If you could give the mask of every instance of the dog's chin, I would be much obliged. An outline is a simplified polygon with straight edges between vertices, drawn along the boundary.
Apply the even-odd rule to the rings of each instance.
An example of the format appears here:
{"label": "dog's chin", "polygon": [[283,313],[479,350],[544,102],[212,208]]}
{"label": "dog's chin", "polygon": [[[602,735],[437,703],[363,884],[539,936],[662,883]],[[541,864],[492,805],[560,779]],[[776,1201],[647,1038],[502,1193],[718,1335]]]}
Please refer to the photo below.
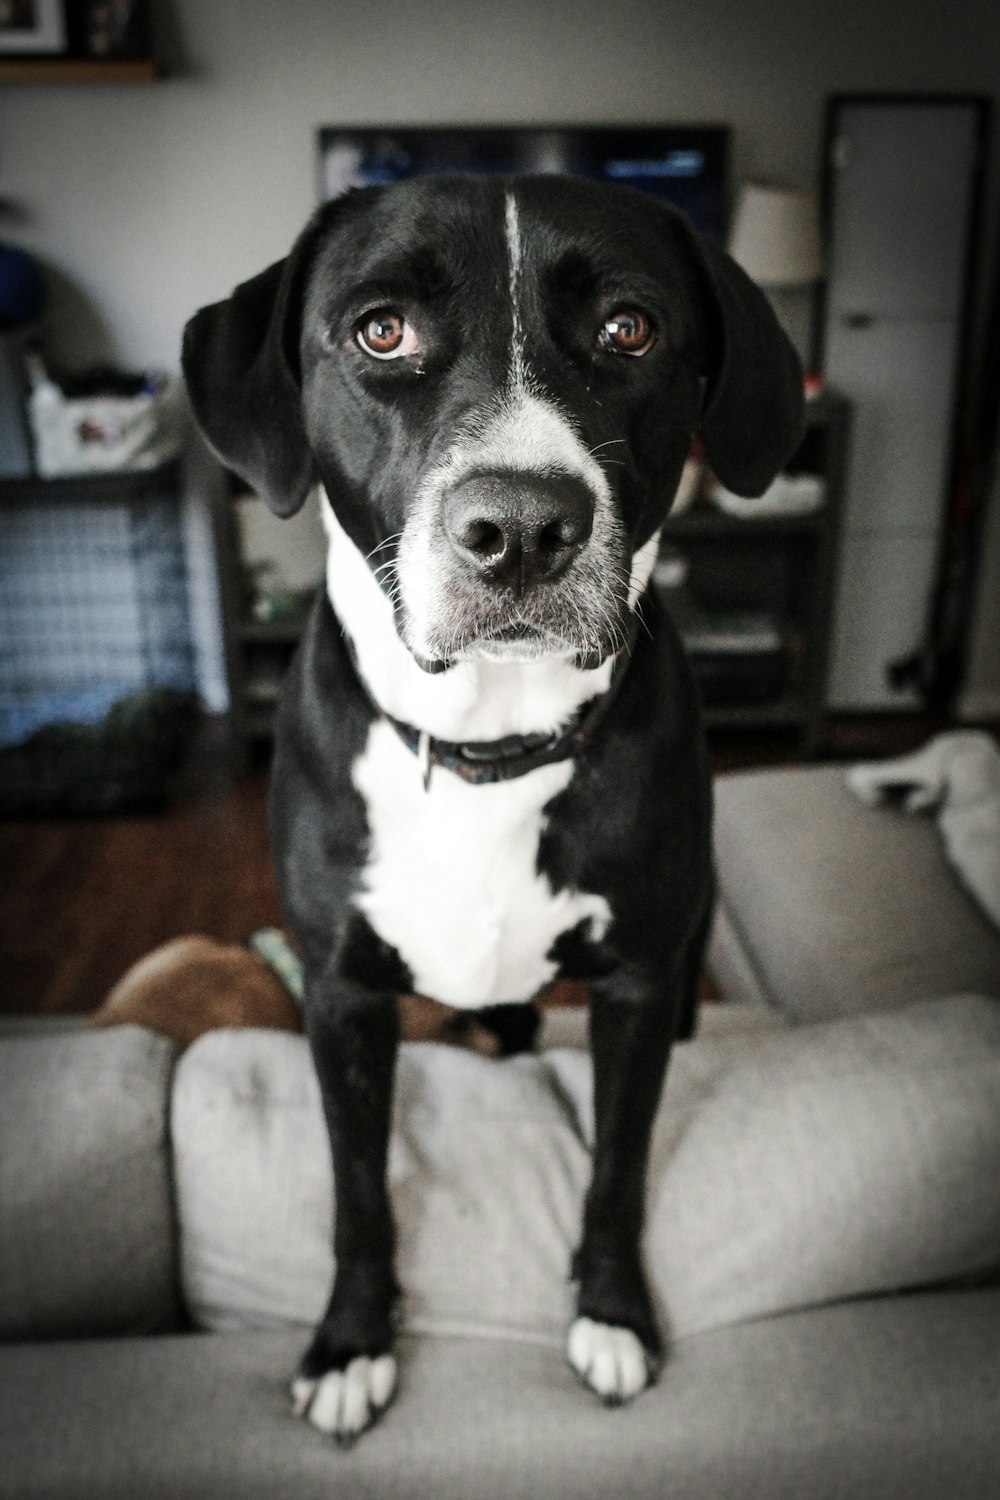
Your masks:
{"label": "dog's chin", "polygon": [[458,662],[487,662],[496,664],[523,665],[544,662],[563,662],[585,671],[599,668],[614,652],[614,646],[597,647],[554,638],[526,635],[520,638],[485,637],[466,641],[434,656],[409,648],[415,662],[425,672],[431,675],[442,673]]}
{"label": "dog's chin", "polygon": [[523,665],[545,662],[560,662],[582,669],[596,669],[621,649],[625,631],[618,622],[609,622],[608,629],[586,634],[565,630],[559,626],[523,621],[460,618],[432,630],[418,631],[404,609],[398,609],[396,617],[397,634],[420,670],[432,675],[439,674],[459,662]]}
{"label": "dog's chin", "polygon": [[521,664],[554,659],[566,659],[575,653],[563,643],[554,643],[537,637],[527,636],[523,638],[487,638],[471,644],[463,654],[464,659],[478,659],[494,662]]}
{"label": "dog's chin", "polygon": [[[567,660],[576,662],[581,655],[578,649],[566,643],[549,641],[535,636],[526,636],[522,638],[484,638],[467,641],[434,655],[409,648],[416,663],[425,673],[435,675],[445,671],[456,662],[486,661],[491,663],[526,664],[549,660]],[[602,658],[594,658],[597,665]]]}

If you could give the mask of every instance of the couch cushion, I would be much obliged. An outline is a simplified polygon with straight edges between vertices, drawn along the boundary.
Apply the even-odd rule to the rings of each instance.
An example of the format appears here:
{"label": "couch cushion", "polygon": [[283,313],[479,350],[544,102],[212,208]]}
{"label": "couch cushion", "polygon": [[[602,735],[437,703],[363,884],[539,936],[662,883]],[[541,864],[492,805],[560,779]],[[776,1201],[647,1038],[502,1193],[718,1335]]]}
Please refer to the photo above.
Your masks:
{"label": "couch cushion", "polygon": [[[665,1326],[677,1336],[786,1309],[986,1272],[1000,1261],[1000,1197],[990,1192],[1000,1141],[1000,1005],[986,998],[954,997],[893,1014],[847,1019],[821,1026],[725,1034],[677,1047],[656,1129],[651,1166],[647,1258]],[[569,1049],[498,1063],[445,1047],[403,1047],[389,1170],[400,1233],[399,1267],[408,1329],[561,1342],[572,1310],[567,1274],[588,1174],[590,1070],[586,1054]],[[324,1308],[332,1275],[330,1167],[317,1086],[303,1038],[231,1031],[202,1038],[179,1063],[173,1115],[185,1295],[196,1319],[210,1329],[314,1322]]]}
{"label": "couch cushion", "polygon": [[0,1348],[0,1494],[18,1499],[196,1500],[470,1500],[574,1500],[593,1495],[625,1500],[813,1500],[834,1496],[862,1500],[977,1500],[993,1494],[1000,1465],[1000,1366],[995,1357],[1000,1291],[913,1297],[829,1308],[700,1336],[677,1347],[657,1384],[626,1409],[603,1411],[573,1376],[561,1350],[458,1338],[400,1340],[400,1393],[375,1432],[347,1451],[290,1415],[286,1387],[303,1349],[304,1334],[272,1332]]}
{"label": "couch cushion", "polygon": [[[389,1171],[400,1239],[399,1272],[406,1296],[406,1325],[409,1329],[555,1339],[561,1336],[570,1305],[567,1273],[588,1166],[588,1152],[542,1058],[526,1055],[496,1063],[459,1049],[423,1043],[400,1048]],[[183,1284],[187,1302],[200,1324],[213,1329],[315,1322],[325,1308],[333,1273],[331,1164],[316,1079],[305,1040],[290,1034],[228,1031],[208,1034],[187,1051],[178,1065],[173,1114]]]}
{"label": "couch cushion", "polygon": [[890,1007],[963,989],[1000,995],[1000,938],[950,869],[934,822],[864,805],[847,787],[840,767],[821,767],[788,771],[766,771],[722,777],[716,783],[715,846],[723,920],[713,948],[721,981],[737,985],[731,999],[754,998],[740,973],[740,964],[755,978],[757,989],[793,1020],[811,1020]]}
{"label": "couch cushion", "polygon": [[8,1339],[149,1331],[169,1323],[176,1315],[175,1236],[167,1152],[167,1105],[174,1050],[166,1040],[136,1026],[100,1033],[83,1030],[44,1030],[5,1037],[0,1044],[0,1336]]}
{"label": "couch cushion", "polygon": [[858,1296],[951,1282],[1000,1269],[1000,1195],[994,1191],[1000,1150],[1000,1002],[985,997],[957,996],[888,1013],[847,1019],[765,1036],[691,1046],[678,1078],[670,1079],[652,1142],[647,1230],[648,1266],[666,1326],[678,1335]]}

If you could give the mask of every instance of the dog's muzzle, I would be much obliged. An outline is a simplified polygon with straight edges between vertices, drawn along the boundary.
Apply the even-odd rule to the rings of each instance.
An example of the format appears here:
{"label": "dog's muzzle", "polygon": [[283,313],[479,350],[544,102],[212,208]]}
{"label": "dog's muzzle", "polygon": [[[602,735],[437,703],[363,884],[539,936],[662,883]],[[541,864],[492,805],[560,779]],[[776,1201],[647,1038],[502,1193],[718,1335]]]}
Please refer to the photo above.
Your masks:
{"label": "dog's muzzle", "polygon": [[569,473],[539,474],[494,471],[473,473],[452,487],[443,498],[444,528],[454,554],[478,579],[519,596],[539,585],[559,579],[590,540],[594,520],[594,498],[588,486],[578,477]]}

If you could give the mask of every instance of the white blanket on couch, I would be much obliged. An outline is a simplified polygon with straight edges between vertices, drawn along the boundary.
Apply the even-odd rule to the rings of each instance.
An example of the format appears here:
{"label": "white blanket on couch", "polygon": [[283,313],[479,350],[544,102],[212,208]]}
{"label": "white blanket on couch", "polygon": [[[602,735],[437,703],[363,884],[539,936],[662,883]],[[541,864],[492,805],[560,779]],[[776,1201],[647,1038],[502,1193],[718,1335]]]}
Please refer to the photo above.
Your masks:
{"label": "white blanket on couch", "polygon": [[912,813],[935,811],[948,859],[988,916],[1000,928],[1000,750],[989,734],[973,731],[957,731],[936,736],[918,753],[881,762],[855,765],[847,773],[848,786],[864,801],[874,806],[898,796],[905,811]]}

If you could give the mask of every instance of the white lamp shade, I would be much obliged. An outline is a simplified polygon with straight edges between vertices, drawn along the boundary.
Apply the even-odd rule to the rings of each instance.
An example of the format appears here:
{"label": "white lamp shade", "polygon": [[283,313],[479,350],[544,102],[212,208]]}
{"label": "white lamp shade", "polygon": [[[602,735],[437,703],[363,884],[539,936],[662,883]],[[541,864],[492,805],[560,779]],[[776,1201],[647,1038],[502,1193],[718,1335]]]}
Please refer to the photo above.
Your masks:
{"label": "white lamp shade", "polygon": [[730,253],[754,281],[763,286],[804,286],[817,280],[822,273],[815,195],[803,190],[748,183],[741,192],[730,241]]}

